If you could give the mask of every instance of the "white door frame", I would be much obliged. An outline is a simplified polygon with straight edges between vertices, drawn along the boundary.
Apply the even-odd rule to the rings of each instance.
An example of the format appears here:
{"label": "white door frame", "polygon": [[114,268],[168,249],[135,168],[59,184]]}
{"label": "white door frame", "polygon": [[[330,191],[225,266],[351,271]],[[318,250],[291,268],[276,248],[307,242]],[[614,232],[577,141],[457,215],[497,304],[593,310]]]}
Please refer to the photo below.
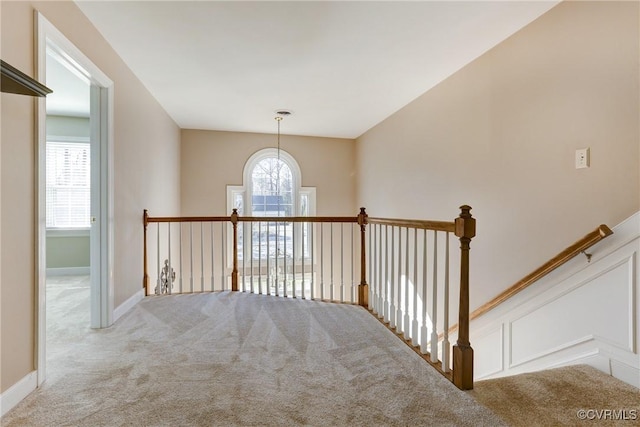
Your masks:
{"label": "white door frame", "polygon": [[[91,328],[102,328],[110,326],[113,322],[114,299],[113,280],[114,239],[113,210],[113,82],[39,12],[35,11],[36,69],[36,80],[46,83],[46,64],[47,48],[51,49],[58,55],[65,59],[91,86],[91,135],[92,175],[94,161],[99,159],[100,165],[96,175],[92,176],[92,189],[91,214],[95,219],[91,227]],[[46,98],[40,98],[37,104],[36,208],[37,228],[36,243],[37,305],[35,326],[37,339],[36,352],[38,379],[38,385],[42,384],[46,377],[46,218]],[[93,187],[98,182],[97,191]]]}

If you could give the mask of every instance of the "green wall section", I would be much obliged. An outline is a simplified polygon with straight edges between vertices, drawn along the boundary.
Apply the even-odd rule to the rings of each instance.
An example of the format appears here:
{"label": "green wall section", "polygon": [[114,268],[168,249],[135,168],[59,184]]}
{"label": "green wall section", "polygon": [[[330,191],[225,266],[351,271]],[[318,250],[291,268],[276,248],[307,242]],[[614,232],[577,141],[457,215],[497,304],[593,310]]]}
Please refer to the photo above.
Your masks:
{"label": "green wall section", "polygon": [[76,138],[80,137],[84,137],[88,138],[90,135],[90,125],[89,118],[63,116],[47,115],[46,132],[48,137],[54,136],[61,137],[72,137]]}
{"label": "green wall section", "polygon": [[46,260],[47,268],[89,267],[90,263],[90,244],[89,235],[84,236],[47,236]]}

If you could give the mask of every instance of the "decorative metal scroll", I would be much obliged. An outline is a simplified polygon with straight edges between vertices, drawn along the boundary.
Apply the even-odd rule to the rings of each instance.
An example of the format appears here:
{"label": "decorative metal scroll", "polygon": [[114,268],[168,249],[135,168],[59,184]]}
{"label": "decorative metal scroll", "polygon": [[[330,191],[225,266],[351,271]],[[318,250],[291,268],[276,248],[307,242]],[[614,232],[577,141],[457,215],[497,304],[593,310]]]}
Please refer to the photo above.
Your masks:
{"label": "decorative metal scroll", "polygon": [[158,295],[163,294],[170,294],[173,287],[173,283],[175,280],[176,274],[173,268],[170,268],[168,259],[165,259],[164,266],[161,271],[160,277],[160,281],[158,285],[155,289],[155,293]]}

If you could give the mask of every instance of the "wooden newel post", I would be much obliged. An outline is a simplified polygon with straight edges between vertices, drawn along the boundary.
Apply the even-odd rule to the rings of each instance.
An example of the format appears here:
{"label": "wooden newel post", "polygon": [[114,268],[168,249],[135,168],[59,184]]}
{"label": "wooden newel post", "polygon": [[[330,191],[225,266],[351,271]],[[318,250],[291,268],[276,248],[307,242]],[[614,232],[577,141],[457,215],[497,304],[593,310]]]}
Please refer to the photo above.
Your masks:
{"label": "wooden newel post", "polygon": [[238,216],[237,209],[234,208],[230,217],[231,222],[233,227],[233,268],[231,277],[232,283],[232,291],[238,291],[238,236],[237,232]]}
{"label": "wooden newel post", "polygon": [[468,390],[473,389],[473,350],[469,341],[469,252],[471,239],[476,235],[476,221],[470,213],[471,207],[466,205],[460,206],[461,214],[455,220],[455,235],[460,238],[461,248],[460,292],[459,309],[458,334],[457,344],[453,346],[453,382],[460,390]]}
{"label": "wooden newel post", "polygon": [[143,288],[145,291],[145,296],[148,296],[148,279],[149,281],[148,272],[147,247],[147,238],[148,214],[148,210],[144,209],[143,214],[143,271],[144,269],[143,276]]}
{"label": "wooden newel post", "polygon": [[358,304],[368,309],[368,285],[366,281],[366,227],[368,215],[367,215],[364,207],[361,207],[358,217],[358,224],[360,225],[361,243],[361,278],[358,290]]}

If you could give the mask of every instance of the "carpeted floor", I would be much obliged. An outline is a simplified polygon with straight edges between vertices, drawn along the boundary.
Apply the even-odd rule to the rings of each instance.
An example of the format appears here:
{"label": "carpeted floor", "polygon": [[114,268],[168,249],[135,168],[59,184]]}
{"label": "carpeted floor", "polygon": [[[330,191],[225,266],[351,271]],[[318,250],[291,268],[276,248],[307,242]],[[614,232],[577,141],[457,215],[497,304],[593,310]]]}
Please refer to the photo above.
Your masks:
{"label": "carpeted floor", "polygon": [[359,307],[236,293],[218,293],[146,298],[108,330],[89,329],[89,284],[87,276],[52,278],[47,285],[47,382],[0,420],[1,426],[150,426],[317,425],[358,426],[453,425],[519,426],[640,425],[640,391],[588,366],[576,366],[477,382],[473,391],[463,393],[437,373],[371,315]]}
{"label": "carpeted floor", "polygon": [[473,390],[469,392],[476,400],[490,408],[511,426],[623,426],[640,425],[640,390],[594,368],[586,365],[577,365],[489,380],[476,382]]}
{"label": "carpeted floor", "polygon": [[404,426],[409,425],[492,426],[505,425],[500,419],[466,392],[460,391],[427,364],[366,311],[355,306],[226,292],[218,293],[146,298],[108,330],[74,329],[72,317],[78,313],[63,313],[64,323],[50,330],[57,344],[49,344],[48,380],[2,419],[2,426],[105,426],[138,425],[142,426],[323,425]]}

